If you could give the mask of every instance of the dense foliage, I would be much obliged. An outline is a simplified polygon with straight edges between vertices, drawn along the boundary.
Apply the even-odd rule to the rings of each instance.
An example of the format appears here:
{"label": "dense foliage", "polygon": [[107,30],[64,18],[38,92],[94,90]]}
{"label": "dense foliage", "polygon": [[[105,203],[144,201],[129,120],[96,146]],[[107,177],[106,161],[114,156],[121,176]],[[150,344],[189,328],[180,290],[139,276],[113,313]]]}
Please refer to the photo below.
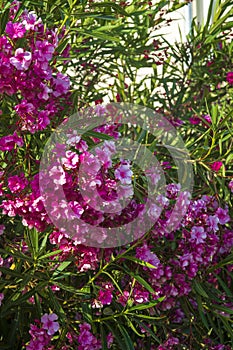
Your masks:
{"label": "dense foliage", "polygon": [[[145,349],[193,349],[230,350],[233,346],[232,316],[233,312],[233,227],[232,197],[233,193],[232,112],[233,73],[232,54],[232,0],[211,1],[208,17],[205,24],[199,25],[195,19],[185,41],[178,40],[173,46],[158,32],[170,24],[170,14],[190,1],[94,1],[88,0],[50,1],[2,1],[0,16],[0,117],[1,121],[0,142],[0,193],[1,197],[0,254],[0,349],[52,350]],[[184,188],[180,182],[176,161],[166,145],[157,143],[161,129],[156,134],[132,123],[109,123],[97,126],[93,123],[92,129],[79,134],[73,128],[67,129],[66,140],[58,137],[50,150],[51,164],[44,174],[39,167],[47,142],[62,122],[65,126],[75,112],[78,118],[87,112],[94,116],[114,115],[114,108],[105,106],[109,102],[121,102],[144,106],[156,112],[155,126],[159,115],[165,117],[169,124],[181,137],[190,156],[187,160],[193,167],[194,177],[192,186]],[[122,158],[117,152],[117,146],[122,137],[131,139],[157,156],[158,166],[144,171],[126,157]],[[119,244],[118,237],[106,237],[106,228],[123,227],[142,214],[151,198],[148,189],[148,178],[156,188],[155,200],[147,214],[153,225],[150,230],[143,231],[143,218],[127,244]],[[98,197],[93,196],[91,204],[82,192],[95,186],[105,206],[112,204],[115,215],[98,210]],[[177,202],[181,218],[172,231],[166,229]],[[69,221],[69,231],[54,224],[53,218]],[[83,221],[83,225],[74,226],[67,202],[75,217]],[[126,207],[117,209],[116,197],[124,201],[131,198]],[[80,184],[80,168],[88,175],[88,182]],[[59,202],[59,189],[62,185],[67,203]],[[96,226],[101,234],[97,236],[84,225]],[[142,79],[138,79],[141,70],[148,68]],[[189,176],[184,165],[183,180]],[[164,192],[160,188],[163,178],[165,182]],[[41,192],[42,187],[47,191],[45,197]],[[50,206],[45,206],[46,199]]]}

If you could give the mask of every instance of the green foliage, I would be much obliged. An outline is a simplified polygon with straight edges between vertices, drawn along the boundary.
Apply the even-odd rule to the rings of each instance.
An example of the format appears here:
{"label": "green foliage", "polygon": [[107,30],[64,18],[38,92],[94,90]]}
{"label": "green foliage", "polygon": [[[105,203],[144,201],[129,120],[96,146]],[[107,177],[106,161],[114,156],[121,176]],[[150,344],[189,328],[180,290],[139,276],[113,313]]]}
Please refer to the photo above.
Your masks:
{"label": "green foliage", "polygon": [[[74,104],[74,112],[99,100],[121,101],[134,103],[157,109],[172,121],[182,120],[183,124],[179,127],[180,133],[191,156],[195,173],[195,197],[202,194],[215,195],[219,201],[232,207],[232,196],[228,187],[229,180],[233,177],[233,132],[232,97],[233,89],[226,81],[226,73],[233,70],[231,33],[233,12],[231,0],[217,1],[216,5],[211,1],[207,22],[200,27],[195,19],[185,42],[178,42],[172,45],[165,38],[157,34],[157,29],[168,24],[160,10],[171,12],[184,5],[185,1],[157,1],[149,8],[145,2],[134,0],[127,6],[121,6],[119,1],[111,1],[51,0],[43,1],[23,1],[18,17],[24,7],[35,11],[49,27],[58,27],[60,32],[65,30],[65,36],[57,51],[57,67],[64,72],[69,72],[73,86],[72,97]],[[42,310],[55,311],[62,323],[63,331],[55,343],[56,350],[63,346],[67,331],[72,330],[78,333],[79,320],[74,316],[81,313],[86,321],[91,324],[95,333],[101,335],[102,349],[107,350],[106,335],[110,330],[115,337],[117,344],[114,349],[133,350],[138,338],[148,338],[148,350],[152,339],[159,344],[168,331],[178,331],[193,341],[192,332],[196,334],[194,349],[204,348],[203,340],[207,335],[233,347],[232,308],[221,305],[220,292],[224,292],[233,302],[232,273],[226,267],[233,263],[232,254],[213,267],[212,274],[218,267],[222,273],[215,276],[220,286],[220,291],[205,280],[196,280],[193,284],[192,296],[197,303],[197,312],[186,297],[180,300],[189,322],[180,328],[170,323],[169,319],[157,311],[156,306],[163,298],[153,299],[154,290],[146,280],[143,268],[156,268],[147,262],[135,258],[135,245],[124,252],[112,257],[108,263],[102,258],[98,271],[78,272],[72,259],[60,262],[58,258],[60,250],[54,251],[48,240],[50,229],[41,234],[34,229],[25,229],[18,220],[4,219],[9,229],[9,238],[1,244],[0,254],[5,259],[12,257],[8,268],[0,266],[1,278],[0,291],[5,293],[4,305],[0,308],[0,349],[21,349],[21,344],[28,341],[26,323],[42,316]],[[104,307],[99,318],[94,315],[90,304],[100,287],[95,283],[98,277],[112,282],[116,290],[121,294],[123,289],[121,282],[123,275],[133,284],[138,283],[150,292],[151,302],[134,306],[130,297],[125,307],[116,303],[110,307]],[[31,160],[24,149],[19,151],[23,168],[33,175],[36,170],[35,160],[40,158],[47,135],[38,133],[36,138],[25,137],[25,143],[31,150]],[[4,99],[1,137],[9,127],[8,112],[13,116],[10,96]],[[1,1],[0,30],[2,34],[8,21],[10,1]],[[10,240],[21,236],[25,238],[29,253],[24,254],[22,245],[17,250]],[[82,138],[97,137],[102,140],[109,140],[109,136],[89,131]],[[222,160],[224,166],[217,172],[211,170],[211,163]],[[141,130],[136,130],[136,140],[144,142],[148,139],[148,134],[141,134]],[[137,78],[141,68],[151,68],[139,82]],[[70,58],[65,58],[60,55],[70,44]],[[200,118],[198,124],[192,125],[189,120],[194,117]],[[3,166],[13,168],[12,158]],[[56,294],[52,292],[53,285],[61,289]],[[211,116],[211,123],[204,119],[205,114]],[[148,146],[153,151],[153,139]],[[161,74],[158,68],[163,61]],[[117,264],[124,257],[124,264]],[[146,337],[142,330],[147,330]],[[231,280],[230,286],[225,282]]]}

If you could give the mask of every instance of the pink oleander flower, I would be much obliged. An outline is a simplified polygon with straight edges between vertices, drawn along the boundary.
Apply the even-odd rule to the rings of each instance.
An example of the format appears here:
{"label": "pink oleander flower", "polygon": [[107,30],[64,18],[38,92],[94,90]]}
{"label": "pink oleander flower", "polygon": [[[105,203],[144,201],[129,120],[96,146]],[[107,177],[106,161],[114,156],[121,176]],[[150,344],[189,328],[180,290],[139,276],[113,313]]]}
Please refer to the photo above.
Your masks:
{"label": "pink oleander flower", "polygon": [[72,151],[68,150],[65,155],[67,156],[63,158],[62,159],[62,164],[68,169],[73,169],[77,168],[77,167],[79,163],[79,155],[76,153]]}
{"label": "pink oleander flower", "polygon": [[96,150],[95,150],[99,160],[104,167],[106,168],[110,168],[112,165],[111,155],[116,151],[114,141],[105,141],[101,147],[96,148]]}
{"label": "pink oleander flower", "polygon": [[12,135],[5,136],[1,138],[0,139],[0,150],[3,151],[12,151],[10,150],[14,149],[15,145],[19,145],[17,146],[22,147],[24,143],[22,138],[18,136],[16,132]]}
{"label": "pink oleander flower", "polygon": [[29,68],[32,58],[32,56],[30,52],[26,51],[23,50],[25,49],[19,48],[15,50],[15,56],[10,58],[10,62],[16,69],[21,71],[26,70]]}
{"label": "pink oleander flower", "polygon": [[[77,130],[74,130],[70,135],[68,132],[67,136],[68,140],[67,138],[66,144],[70,146],[76,146],[76,144],[78,144],[80,142],[81,138],[81,136],[77,134]],[[87,147],[88,149],[88,146]]]}
{"label": "pink oleander flower", "polygon": [[91,327],[88,323],[84,323],[79,326],[80,330],[80,333],[78,337],[78,342],[79,344],[77,350],[100,350],[101,348],[101,343],[91,332]]}
{"label": "pink oleander flower", "polygon": [[25,10],[22,16],[23,20],[22,24],[24,25],[26,30],[35,30],[35,26],[43,21],[40,20],[42,19],[37,19],[37,15],[32,11],[28,12],[29,11]]}
{"label": "pink oleander flower", "polygon": [[144,291],[140,288],[134,288],[132,295],[133,298],[135,303],[138,304],[140,304],[145,303],[149,301],[149,292],[145,290]]}
{"label": "pink oleander flower", "polygon": [[193,116],[192,118],[191,116],[189,120],[192,125],[196,125],[200,123],[200,118],[197,117],[199,116]]}
{"label": "pink oleander flower", "polygon": [[47,334],[51,336],[52,335],[56,333],[59,329],[60,327],[58,322],[55,321],[59,318],[58,317],[56,314],[52,313],[53,314],[49,314],[45,313],[41,318],[42,325],[43,329],[47,330]]}
{"label": "pink oleander flower", "polygon": [[66,178],[65,173],[62,167],[60,165],[58,166],[53,166],[51,170],[49,171],[49,175],[53,180],[54,183],[58,185],[64,185],[66,182]]}
{"label": "pink oleander flower", "polygon": [[191,231],[191,240],[196,242],[196,244],[204,243],[205,240],[207,236],[205,230],[204,232],[204,228],[199,226],[194,226]]}
{"label": "pink oleander flower", "polygon": [[160,263],[160,261],[156,254],[151,252],[151,251],[145,242],[142,247],[138,247],[136,250],[136,258],[137,258],[143,261],[147,262],[156,267],[158,267]]}
{"label": "pink oleander flower", "polygon": [[118,198],[125,198],[123,197],[127,198],[132,197],[134,193],[133,187],[130,183],[130,185],[119,185],[117,192]]}
{"label": "pink oleander flower", "polygon": [[210,165],[211,169],[215,172],[218,172],[222,166],[224,164],[220,161],[217,161],[215,162]]}
{"label": "pink oleander flower", "polygon": [[125,306],[126,305],[129,298],[129,294],[130,295],[128,291],[124,291],[123,294],[118,297],[117,302],[118,302],[123,306]]}
{"label": "pink oleander flower", "polygon": [[16,175],[8,178],[8,186],[13,194],[14,193],[15,193],[22,190],[27,186],[28,182],[28,181],[25,177],[23,173],[19,176]]}
{"label": "pink oleander flower", "polygon": [[207,226],[208,224],[207,230],[209,231],[213,231],[215,232],[219,230],[218,223],[219,225],[219,219],[217,215],[210,215],[207,219]]}
{"label": "pink oleander flower", "polygon": [[38,118],[38,124],[37,129],[40,130],[44,130],[50,123],[49,115],[49,111],[45,110],[43,110],[39,112],[38,115],[37,120]]}
{"label": "pink oleander flower", "polygon": [[22,23],[13,23],[10,21],[6,24],[6,28],[5,30],[8,35],[11,39],[15,39],[22,38],[24,35],[26,31],[26,30]]}
{"label": "pink oleander flower", "polygon": [[26,100],[22,100],[20,104],[18,104],[14,107],[17,113],[20,117],[25,118],[28,116],[32,115],[34,113],[35,109],[32,103],[28,103]]}
{"label": "pink oleander flower", "polygon": [[219,250],[221,254],[228,252],[232,249],[233,245],[233,231],[226,231],[223,235],[223,241],[221,246]]}
{"label": "pink oleander flower", "polygon": [[228,211],[228,209],[225,209],[225,210],[221,208],[218,208],[216,212],[216,214],[218,218],[220,224],[223,225],[230,221],[230,217]]}
{"label": "pink oleander flower", "polygon": [[232,72],[228,72],[226,76],[226,78],[227,82],[231,85],[233,85],[233,72],[231,71]]}
{"label": "pink oleander flower", "polygon": [[133,172],[130,169],[130,164],[126,162],[123,162],[115,171],[115,175],[116,179],[121,180],[119,181],[123,184],[129,185],[130,183],[131,185],[132,179]]}
{"label": "pink oleander flower", "polygon": [[107,336],[107,345],[108,349],[110,349],[112,344],[114,340],[114,338],[112,334],[113,333],[109,333]]}
{"label": "pink oleander flower", "polygon": [[47,349],[51,339],[51,336],[48,335],[45,329],[42,329],[31,323],[29,333],[31,335],[31,339],[29,343],[26,347],[26,350],[43,350]]}
{"label": "pink oleander flower", "polygon": [[70,87],[70,82],[69,78],[61,73],[58,73],[56,79],[53,79],[53,81],[55,85],[54,92],[53,90],[53,95],[57,97],[63,94],[66,94],[68,91]]}
{"label": "pink oleander flower", "polygon": [[112,301],[113,296],[111,291],[106,289],[104,290],[100,290],[98,294],[98,298],[97,298],[102,304],[103,305],[110,305]]}
{"label": "pink oleander flower", "polygon": [[53,90],[49,88],[46,84],[42,83],[40,85],[41,91],[42,92],[38,93],[38,96],[40,99],[47,100],[49,99],[49,93],[53,92],[51,91]]}
{"label": "pink oleander flower", "polygon": [[179,192],[180,192],[181,186],[180,184],[173,183],[166,185],[167,197],[170,199],[176,199]]}
{"label": "pink oleander flower", "polygon": [[211,124],[212,121],[210,115],[203,115],[203,117],[207,122]]}
{"label": "pink oleander flower", "polygon": [[39,61],[49,61],[51,60],[55,49],[53,45],[51,44],[46,40],[42,41],[36,41],[36,46],[37,50],[36,52],[36,56]]}

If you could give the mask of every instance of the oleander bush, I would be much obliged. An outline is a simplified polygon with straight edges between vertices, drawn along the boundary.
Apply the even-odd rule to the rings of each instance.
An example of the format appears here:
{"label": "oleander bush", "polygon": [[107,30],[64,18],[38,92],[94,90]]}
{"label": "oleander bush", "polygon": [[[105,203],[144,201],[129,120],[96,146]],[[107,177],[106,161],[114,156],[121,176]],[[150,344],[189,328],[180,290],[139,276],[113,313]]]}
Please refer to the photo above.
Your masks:
{"label": "oleander bush", "polygon": [[[191,1],[95,1],[91,0],[29,1],[2,1],[0,16],[0,115],[1,123],[0,146],[0,218],[0,349],[52,350],[145,349],[151,350],[190,349],[229,350],[233,348],[232,316],[233,312],[233,215],[232,204],[233,182],[233,134],[232,95],[233,91],[232,36],[232,0],[211,1],[207,21],[202,26],[194,18],[189,35],[171,45],[161,31],[171,23],[170,14]],[[147,159],[149,153],[140,153],[142,148],[157,158],[157,164],[144,169],[117,151],[122,139],[132,139],[138,146],[135,154]],[[88,129],[77,131],[75,122],[83,118],[94,121]],[[152,117],[148,128],[136,124],[134,112],[146,122],[148,112]],[[148,229],[145,224],[144,215],[152,223]],[[144,78],[137,78],[146,67]],[[96,120],[109,121],[95,125]],[[117,198],[126,205],[120,207]],[[129,226],[137,219],[137,226]],[[100,208],[100,197],[105,209]],[[110,235],[105,232],[119,232]],[[60,197],[61,187],[64,197]]]}

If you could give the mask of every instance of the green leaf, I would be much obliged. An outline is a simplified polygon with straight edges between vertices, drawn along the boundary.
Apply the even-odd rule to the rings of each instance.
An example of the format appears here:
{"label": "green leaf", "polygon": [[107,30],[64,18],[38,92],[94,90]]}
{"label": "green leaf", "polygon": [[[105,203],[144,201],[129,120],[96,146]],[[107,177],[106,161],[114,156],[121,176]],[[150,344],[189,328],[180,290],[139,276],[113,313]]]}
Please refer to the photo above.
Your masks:
{"label": "green leaf", "polygon": [[122,338],[121,334],[119,333],[118,329],[115,324],[112,325],[111,323],[107,322],[105,323],[106,325],[109,329],[112,334],[113,334],[114,338],[118,344],[119,345],[119,349],[126,349],[126,345]]}
{"label": "green leaf", "polygon": [[91,3],[90,6],[92,8],[96,8],[94,7],[101,8],[107,8],[114,9],[116,12],[126,16],[129,16],[129,14],[119,5],[113,2],[102,2],[104,3],[98,2],[94,2],[96,3]]}
{"label": "green leaf", "polygon": [[85,135],[100,139],[101,140],[111,140],[115,139],[113,137],[106,134],[101,133],[93,131],[87,131],[86,133],[81,136],[85,136]]}
{"label": "green leaf", "polygon": [[209,328],[210,328],[205,315],[202,303],[201,297],[198,295],[197,294],[196,299],[198,307],[199,314],[203,323],[207,330],[209,330]]}
{"label": "green leaf", "polygon": [[34,228],[30,230],[28,228],[27,231],[27,239],[29,247],[31,251],[32,256],[33,258],[37,258],[38,253],[39,249],[39,235],[38,231]]}
{"label": "green leaf", "polygon": [[66,315],[66,314],[61,305],[57,299],[56,295],[53,292],[50,287],[47,288],[48,294],[48,302],[53,310],[56,312],[63,322],[65,322],[67,318]]}
{"label": "green leaf", "polygon": [[83,317],[85,321],[91,324],[93,323],[92,320],[92,312],[90,304],[84,303],[81,304],[81,305]]}
{"label": "green leaf", "polygon": [[165,299],[165,295],[164,297],[161,297],[154,301],[148,303],[140,304],[139,304],[128,309],[127,308],[127,312],[137,311],[141,310],[148,309],[155,306],[159,303]]}
{"label": "green leaf", "polygon": [[[8,8],[6,7],[4,12],[3,13],[2,15],[1,13],[0,22],[0,28],[1,34],[3,34],[5,30],[6,25],[9,19],[9,8],[7,9]],[[9,7],[9,3],[8,2],[8,6]],[[5,5],[7,6],[7,4]]]}
{"label": "green leaf", "polygon": [[59,287],[63,290],[67,291],[74,294],[75,295],[87,296],[89,299],[91,296],[91,294],[86,292],[84,292],[74,287],[73,286],[58,282],[59,281],[54,280],[50,280],[50,283],[55,285]]}
{"label": "green leaf", "polygon": [[130,350],[134,350],[134,345],[132,339],[131,340],[130,336],[127,331],[123,325],[118,324],[118,327],[124,339],[126,347],[124,349]]}
{"label": "green leaf", "polygon": [[165,316],[161,317],[153,316],[149,316],[144,314],[128,313],[127,311],[127,314],[134,318],[135,320],[135,318],[144,319],[151,323],[156,320],[160,320],[165,318]]}
{"label": "green leaf", "polygon": [[61,54],[67,46],[70,40],[69,38],[64,40],[58,45],[57,49],[56,47],[56,52]]}
{"label": "green leaf", "polygon": [[32,296],[38,291],[42,289],[46,286],[47,286],[47,280],[46,282],[42,282],[40,283],[35,287],[30,290],[24,294],[22,294],[22,291],[18,291],[10,295],[10,297],[4,301],[4,305],[1,308],[0,313],[0,317],[5,317],[9,309],[14,308],[19,305],[23,304]]}
{"label": "green leaf", "polygon": [[72,261],[65,261],[63,262],[57,267],[52,276],[54,278],[58,275],[70,265]]}
{"label": "green leaf", "polygon": [[194,288],[197,293],[203,297],[208,299],[209,297],[208,295],[200,283],[195,280],[194,279],[193,285],[194,283]]}
{"label": "green leaf", "polygon": [[125,255],[121,255],[120,258],[124,258],[124,259],[132,261],[140,265],[147,267],[151,269],[156,269],[157,267],[145,261],[138,259],[134,257]]}
{"label": "green leaf", "polygon": [[102,350],[108,350],[107,341],[107,336],[105,330],[102,323],[101,325],[100,323],[101,342]]}
{"label": "green leaf", "polygon": [[227,314],[233,315],[233,310],[227,307],[220,305],[213,305],[213,307],[211,308],[225,312]]}
{"label": "green leaf", "polygon": [[129,276],[130,275],[138,281],[136,282],[138,282],[146,289],[151,293],[154,294],[155,292],[153,288],[149,285],[149,283],[144,280],[141,276],[132,272],[128,272]]}
{"label": "green leaf", "polygon": [[130,319],[130,318],[125,315],[123,316],[125,317],[127,324],[127,326],[131,328],[136,335],[143,338],[145,337],[145,334],[143,334],[139,333]]}
{"label": "green leaf", "polygon": [[63,251],[61,250],[55,250],[55,251],[47,253],[48,254],[43,255],[38,257],[38,260],[42,260],[52,256],[57,255]]}
{"label": "green leaf", "polygon": [[114,37],[105,33],[97,32],[98,31],[83,30],[79,28],[78,29],[74,28],[72,28],[72,31],[78,31],[80,34],[80,32],[88,37],[93,37],[101,39],[107,41],[119,42],[120,40],[120,38],[118,37]]}
{"label": "green leaf", "polygon": [[135,320],[140,326],[146,330],[155,341],[159,344],[161,344],[161,342],[151,329],[149,328],[147,324],[143,323],[142,321],[136,320]]}
{"label": "green leaf", "polygon": [[0,266],[0,272],[4,273],[6,275],[16,277],[23,278],[23,277],[22,273],[20,273],[16,271],[9,268],[7,268]]}
{"label": "green leaf", "polygon": [[233,297],[233,293],[232,292],[228,287],[225,282],[221,279],[219,275],[215,274],[213,274],[217,279],[219,283],[223,289],[226,294],[227,295],[232,298]]}

